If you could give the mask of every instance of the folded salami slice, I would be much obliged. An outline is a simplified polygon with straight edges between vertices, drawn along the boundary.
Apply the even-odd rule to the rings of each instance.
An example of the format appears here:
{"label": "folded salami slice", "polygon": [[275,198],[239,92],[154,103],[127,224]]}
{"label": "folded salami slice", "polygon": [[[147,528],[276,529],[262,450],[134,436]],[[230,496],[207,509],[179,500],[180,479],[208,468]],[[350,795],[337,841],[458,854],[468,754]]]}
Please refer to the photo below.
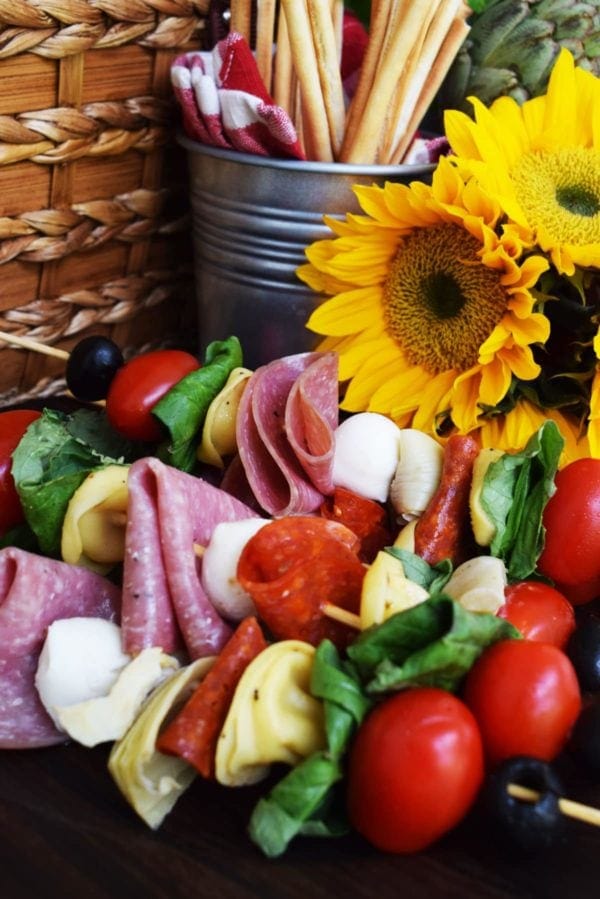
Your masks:
{"label": "folded salami slice", "polygon": [[285,408],[285,427],[288,440],[297,458],[309,479],[322,494],[327,495],[333,492],[333,476],[334,433],[338,423],[338,356],[333,353],[324,353],[309,365],[292,386]]}
{"label": "folded salami slice", "polygon": [[123,583],[122,631],[125,650],[134,653],[151,646],[160,646],[166,652],[174,652],[183,641],[192,659],[217,653],[229,638],[231,630],[211,604],[200,583],[201,562],[194,550],[194,544],[207,545],[216,524],[225,521],[236,521],[257,515],[254,511],[229,494],[203,480],[166,465],[156,458],[150,457],[136,461],[131,467],[128,479],[128,520],[126,532]]}
{"label": "folded salami slice", "polygon": [[324,487],[330,489],[333,460],[333,442],[334,414],[337,421],[337,366],[335,354],[303,353],[276,360],[256,370],[246,386],[238,411],[236,433],[239,455],[250,486],[260,506],[275,517],[313,512],[322,501]]}
{"label": "folded salami slice", "polygon": [[0,748],[29,748],[51,745],[65,740],[65,734],[58,731],[42,706],[34,682],[38,659],[48,626],[56,620],[80,616],[118,620],[120,605],[120,589],[106,579],[88,570],[10,547],[0,550]]}

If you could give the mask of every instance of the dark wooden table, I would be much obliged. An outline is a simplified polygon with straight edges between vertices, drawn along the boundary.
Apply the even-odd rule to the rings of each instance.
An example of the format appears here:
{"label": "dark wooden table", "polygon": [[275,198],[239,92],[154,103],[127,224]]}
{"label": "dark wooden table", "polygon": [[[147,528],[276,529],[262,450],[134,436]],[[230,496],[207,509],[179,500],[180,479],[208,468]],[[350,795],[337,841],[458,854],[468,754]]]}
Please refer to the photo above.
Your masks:
{"label": "dark wooden table", "polygon": [[[227,789],[197,779],[156,833],[145,826],[122,799],[106,768],[107,748],[89,749],[71,745],[42,750],[0,752],[0,896],[4,899],[29,899],[48,896],[88,899],[138,899],[204,897],[330,899],[334,896],[421,899],[487,897],[494,899],[521,897],[585,897],[597,894],[600,871],[600,829],[579,823],[569,824],[564,841],[549,854],[524,860],[501,848],[477,812],[427,852],[408,857],[380,854],[356,835],[334,840],[298,839],[281,860],[267,861],[247,838],[244,828],[261,788]],[[600,789],[582,781],[569,768],[567,775],[570,797],[600,805]]]}

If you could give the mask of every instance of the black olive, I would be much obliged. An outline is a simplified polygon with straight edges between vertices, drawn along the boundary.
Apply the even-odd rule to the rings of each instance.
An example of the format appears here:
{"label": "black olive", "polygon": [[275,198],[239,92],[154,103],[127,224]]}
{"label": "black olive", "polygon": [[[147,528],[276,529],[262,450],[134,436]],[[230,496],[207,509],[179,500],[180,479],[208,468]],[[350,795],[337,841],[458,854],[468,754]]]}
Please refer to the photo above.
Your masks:
{"label": "black olive", "polygon": [[118,369],[125,363],[120,349],[114,342],[107,338],[99,336],[93,336],[82,339],[71,352],[66,367],[66,379],[67,387],[76,398],[85,401],[92,401],[105,398],[112,380]]}
{"label": "black olive", "polygon": [[574,727],[569,744],[569,749],[575,757],[585,768],[588,775],[596,781],[600,783],[600,701],[596,701],[584,708],[580,714]]}
{"label": "black olive", "polygon": [[[497,767],[489,777],[482,795],[483,807],[502,838],[511,847],[527,854],[549,849],[562,837],[564,826],[564,819],[559,807],[558,800],[562,790],[561,782],[553,768],[547,763],[529,756],[514,756]],[[537,791],[541,795],[534,802],[513,797],[508,791],[509,784],[517,784]]]}
{"label": "black olive", "polygon": [[600,691],[600,618],[589,614],[580,622],[571,636],[567,645],[567,653],[575,669],[582,692],[595,692]]}

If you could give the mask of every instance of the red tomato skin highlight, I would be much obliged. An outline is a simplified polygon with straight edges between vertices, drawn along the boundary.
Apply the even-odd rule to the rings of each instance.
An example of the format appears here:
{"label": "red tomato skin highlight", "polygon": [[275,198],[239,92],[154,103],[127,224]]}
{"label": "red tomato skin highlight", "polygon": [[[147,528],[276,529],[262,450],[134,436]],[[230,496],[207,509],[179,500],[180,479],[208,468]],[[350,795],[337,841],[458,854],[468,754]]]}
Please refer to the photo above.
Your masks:
{"label": "red tomato skin highlight", "polygon": [[179,350],[157,350],[134,357],[118,370],[110,385],[106,400],[106,413],[111,426],[121,434],[131,440],[158,443],[164,435],[158,422],[151,414],[151,410],[168,391],[188,374],[201,367],[198,361],[192,354]]}
{"label": "red tomato skin highlight", "polygon": [[411,688],[385,700],[368,715],[358,732],[350,753],[348,787],[348,811],[353,827],[379,850],[402,854],[417,852],[427,847],[460,822],[475,800],[484,776],[484,759],[481,737],[474,717],[462,701],[450,693],[436,688]]}
{"label": "red tomato skin highlight", "polygon": [[522,581],[509,586],[505,590],[506,601],[496,615],[510,622],[518,629],[525,639],[552,644],[561,649],[565,647],[576,626],[575,615],[573,606],[564,595],[554,588],[542,583],[533,581]]}
{"label": "red tomato skin highlight", "polygon": [[558,472],[555,479],[556,491],[547,503],[543,516],[543,524],[546,531],[544,548],[538,563],[539,571],[554,581],[557,586],[574,603],[586,602],[595,597],[600,586],[600,459],[583,458],[570,463]]}
{"label": "red tomato skin highlight", "polygon": [[12,473],[12,454],[30,424],[42,415],[38,410],[10,410],[0,414],[0,536],[4,535],[8,530],[24,521],[24,516],[19,496],[16,490]]}
{"label": "red tomato skin highlight", "polygon": [[575,669],[564,652],[551,644],[518,639],[501,641],[486,649],[467,675],[463,697],[478,722],[488,763],[492,767],[514,755],[530,755],[545,761],[552,761],[563,749],[581,709],[581,696]]}

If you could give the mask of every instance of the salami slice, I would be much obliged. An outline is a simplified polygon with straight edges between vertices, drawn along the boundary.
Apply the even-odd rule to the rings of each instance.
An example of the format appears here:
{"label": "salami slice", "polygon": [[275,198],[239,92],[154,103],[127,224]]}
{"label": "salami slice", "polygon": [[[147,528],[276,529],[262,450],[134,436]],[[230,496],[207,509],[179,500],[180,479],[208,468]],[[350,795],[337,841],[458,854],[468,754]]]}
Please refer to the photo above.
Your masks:
{"label": "salami slice", "polygon": [[[321,455],[327,455],[323,442],[324,423],[317,423],[316,414],[312,414],[310,428],[311,449],[307,438],[300,433],[304,427],[303,418],[310,391],[307,387],[296,398],[286,420],[286,410],[291,391],[298,380],[315,363],[322,363],[323,353],[304,353],[278,359],[256,370],[246,386],[238,411],[236,436],[239,454],[250,486],[260,506],[273,516],[284,516],[292,514],[303,514],[316,510],[322,499],[322,494],[313,484],[295,453],[286,430],[287,424],[292,423],[294,444],[301,448],[306,461],[316,447]],[[323,473],[316,462],[320,481],[325,480]],[[321,435],[318,442],[316,436],[317,432]],[[315,395],[320,392],[314,387]]]}
{"label": "salami slice", "polygon": [[332,353],[324,353],[309,365],[293,384],[286,404],[285,423],[287,437],[296,457],[312,483],[322,494],[327,495],[333,492],[334,433],[338,423],[338,356]]}
{"label": "salami slice", "polygon": [[246,544],[239,560],[237,574],[239,582],[252,598],[259,617],[277,639],[298,639],[316,645],[326,637],[340,647],[346,645],[356,632],[323,614],[325,604],[332,604],[358,613],[365,568],[357,556],[361,541],[347,528],[337,522],[317,517],[295,516],[276,520],[266,525]]}
{"label": "salami slice", "polygon": [[80,616],[118,620],[120,605],[120,589],[104,578],[88,570],[10,547],[0,550],[0,748],[30,748],[64,742],[65,734],[58,731],[41,704],[34,682],[38,659],[48,626],[56,620]]}
{"label": "salami slice", "polygon": [[175,651],[180,633],[192,660],[217,653],[230,636],[231,630],[212,606],[201,584],[201,562],[194,550],[194,544],[207,545],[217,523],[255,517],[255,512],[232,496],[205,481],[166,465],[153,456],[136,461],[131,467],[128,481],[129,498],[123,578],[123,638],[126,651],[137,652],[148,646],[160,646],[166,652]]}
{"label": "salami slice", "polygon": [[214,777],[216,744],[239,680],[248,665],[267,645],[260,626],[253,616],[243,620],[217,658],[214,664],[182,709],[159,737],[156,748],[160,751],[180,756],[192,765],[206,778]]}

